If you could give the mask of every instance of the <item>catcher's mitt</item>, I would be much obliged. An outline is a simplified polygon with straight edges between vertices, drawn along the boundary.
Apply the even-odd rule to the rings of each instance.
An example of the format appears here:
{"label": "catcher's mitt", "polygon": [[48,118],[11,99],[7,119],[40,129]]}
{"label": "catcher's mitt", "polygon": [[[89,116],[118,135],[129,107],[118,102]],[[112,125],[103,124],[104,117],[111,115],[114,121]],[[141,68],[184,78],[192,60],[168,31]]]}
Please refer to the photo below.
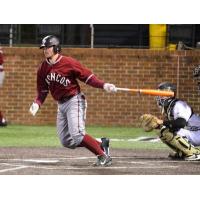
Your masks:
{"label": "catcher's mitt", "polygon": [[140,117],[141,127],[145,130],[143,131],[149,132],[153,130],[153,129],[157,129],[161,127],[160,126],[163,122],[163,121],[159,119],[155,116],[150,114],[144,114]]}

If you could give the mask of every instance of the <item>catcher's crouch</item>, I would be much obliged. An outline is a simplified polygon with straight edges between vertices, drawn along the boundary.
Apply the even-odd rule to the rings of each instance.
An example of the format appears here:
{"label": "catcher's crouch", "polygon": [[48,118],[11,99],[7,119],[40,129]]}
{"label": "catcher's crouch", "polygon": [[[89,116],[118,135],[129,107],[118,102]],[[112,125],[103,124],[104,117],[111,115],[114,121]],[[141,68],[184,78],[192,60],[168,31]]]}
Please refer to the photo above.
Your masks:
{"label": "catcher's crouch", "polygon": [[[157,103],[161,110],[163,117],[163,121],[154,116],[150,114],[145,114],[140,117],[141,125],[145,131],[151,131],[154,129],[159,129],[159,136],[162,142],[163,142],[167,145],[172,149],[174,153],[168,156],[175,159],[194,160],[200,160],[200,149],[195,146],[200,146],[200,116],[194,113],[193,113],[192,109],[186,102],[176,98],[174,94],[174,97],[156,97]],[[176,95],[176,86],[170,83],[164,82],[159,85],[157,89],[164,90],[168,90],[173,91]]]}

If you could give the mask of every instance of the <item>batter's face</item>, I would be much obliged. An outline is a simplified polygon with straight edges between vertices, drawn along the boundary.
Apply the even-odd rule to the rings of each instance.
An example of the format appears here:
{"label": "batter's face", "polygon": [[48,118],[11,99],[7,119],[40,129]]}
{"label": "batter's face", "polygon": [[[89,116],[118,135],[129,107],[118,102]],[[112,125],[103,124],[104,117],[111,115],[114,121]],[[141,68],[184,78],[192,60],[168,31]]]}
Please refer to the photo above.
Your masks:
{"label": "batter's face", "polygon": [[50,59],[52,59],[55,54],[54,55],[53,47],[43,47],[43,51],[45,58]]}

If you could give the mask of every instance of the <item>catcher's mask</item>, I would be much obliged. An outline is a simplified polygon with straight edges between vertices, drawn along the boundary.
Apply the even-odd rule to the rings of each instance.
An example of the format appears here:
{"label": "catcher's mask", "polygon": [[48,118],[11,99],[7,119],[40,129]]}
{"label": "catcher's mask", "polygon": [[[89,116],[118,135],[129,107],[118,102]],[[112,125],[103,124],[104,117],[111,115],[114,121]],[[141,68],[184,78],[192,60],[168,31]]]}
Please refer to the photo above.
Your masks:
{"label": "catcher's mask", "polygon": [[199,92],[200,90],[200,64],[196,66],[193,67],[195,67],[193,71],[193,76],[197,81]]}
{"label": "catcher's mask", "polygon": [[61,52],[61,48],[59,39],[55,36],[51,35],[49,35],[45,37],[42,39],[42,44],[40,45],[40,49],[41,49],[45,47],[50,48],[48,47],[53,47],[53,50],[56,55],[57,53]]}
{"label": "catcher's mask", "polygon": [[156,99],[157,105],[160,107],[164,107],[165,103],[166,100],[174,98],[176,94],[176,86],[174,84],[166,82],[162,82],[164,83],[160,83],[157,88],[157,89],[166,91],[170,91],[174,92],[174,97],[165,97],[157,96]]}

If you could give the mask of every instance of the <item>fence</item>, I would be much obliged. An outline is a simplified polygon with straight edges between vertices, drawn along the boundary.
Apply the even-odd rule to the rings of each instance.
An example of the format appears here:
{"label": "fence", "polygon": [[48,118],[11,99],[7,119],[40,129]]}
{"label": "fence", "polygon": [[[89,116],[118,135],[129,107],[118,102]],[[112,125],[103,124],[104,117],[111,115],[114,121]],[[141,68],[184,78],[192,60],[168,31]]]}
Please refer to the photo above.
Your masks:
{"label": "fence", "polygon": [[[200,63],[200,51],[190,50],[192,51],[161,51],[147,50],[125,49],[114,49],[96,48],[92,49],[86,48],[64,48],[62,53],[73,57],[77,59],[83,64],[90,68],[98,77],[104,80],[115,84],[119,87],[154,88],[161,82],[168,81],[178,85],[178,91],[179,97],[189,102],[195,112],[200,112],[199,93],[198,95],[197,86],[193,79],[192,75],[193,65]],[[4,48],[5,58],[5,69],[6,77],[4,86],[0,89],[0,101],[1,109],[7,118],[11,123],[24,124],[55,124],[57,102],[53,101],[50,94],[34,119],[28,111],[31,104],[36,94],[36,76],[37,68],[43,57],[42,53],[38,48],[28,47],[26,48]],[[137,126],[139,116],[144,113],[151,113],[159,116],[160,111],[156,105],[155,98],[151,96],[140,96],[123,92],[119,92],[115,94],[109,94],[100,89],[93,88],[80,82],[82,90],[86,95],[88,101],[87,124],[93,125],[124,126]]]}
{"label": "fence", "polygon": [[[59,37],[63,46],[70,47],[126,47],[124,46],[133,47],[148,47],[148,25],[109,25],[77,24],[72,24],[64,25],[54,24],[22,25],[18,25],[0,25],[0,40],[2,44],[9,45],[11,40],[14,46],[37,46],[41,42],[41,38],[45,36],[50,34],[55,35]],[[12,34],[9,33],[12,32]]]}
{"label": "fence", "polygon": [[[149,37],[151,37],[149,31],[149,24],[20,24],[0,24],[0,41],[3,45],[18,46],[37,46],[41,42],[41,38],[47,35],[51,34],[55,35],[59,37],[63,46],[68,47],[90,47],[95,48],[100,47],[121,48],[121,47],[146,49],[150,47]],[[166,41],[167,41],[166,46],[167,48],[167,44],[176,44],[180,41],[184,42],[187,46],[195,47],[196,43],[200,41],[200,25],[188,24],[171,24],[167,26]]]}

